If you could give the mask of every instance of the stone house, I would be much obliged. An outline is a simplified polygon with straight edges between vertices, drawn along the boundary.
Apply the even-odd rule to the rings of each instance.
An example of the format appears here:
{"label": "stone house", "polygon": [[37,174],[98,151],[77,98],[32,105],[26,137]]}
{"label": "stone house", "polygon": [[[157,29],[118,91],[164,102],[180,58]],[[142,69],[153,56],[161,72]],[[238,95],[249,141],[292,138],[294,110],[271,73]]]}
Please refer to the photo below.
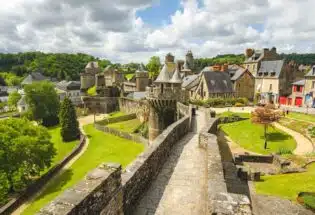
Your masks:
{"label": "stone house", "polygon": [[231,79],[232,85],[233,83],[233,88],[235,92],[236,97],[242,97],[246,98],[251,101],[254,99],[255,83],[255,79],[251,72],[247,69],[240,67],[239,69],[234,72],[234,74],[231,74],[230,72]]}
{"label": "stone house", "polygon": [[305,85],[304,89],[305,99],[305,103],[309,105],[310,106],[315,107],[315,94],[314,96],[315,88],[315,66],[312,66],[311,68],[305,76]]}
{"label": "stone house", "polygon": [[118,70],[114,68],[110,65],[106,67],[103,72],[105,80],[105,86],[110,87],[114,86],[114,84],[119,84],[124,82],[124,77],[123,73],[119,72]]}
{"label": "stone house", "polygon": [[146,87],[148,87],[150,82],[149,77],[149,72],[144,69],[142,65],[140,65],[139,69],[135,72],[134,76],[131,80],[123,82],[123,89],[124,93],[142,92],[146,91]]}
{"label": "stone house", "polygon": [[245,54],[245,60],[243,66],[243,67],[247,69],[248,69],[255,77],[261,66],[262,61],[280,60],[281,58],[279,54],[277,54],[277,51],[275,47],[274,47],[271,49],[265,48],[262,50],[246,49]]}
{"label": "stone house", "polygon": [[56,89],[58,93],[60,101],[63,101],[66,96],[71,100],[74,105],[79,105],[82,103],[81,98],[81,92],[80,87],[81,89],[81,83],[78,81],[68,81],[70,82],[64,81],[62,81],[56,84]]}
{"label": "stone house", "polygon": [[271,61],[262,61],[260,68],[257,73],[255,77],[255,92],[258,96],[258,100],[263,103],[273,102],[276,103],[280,102],[280,104],[287,104],[287,100],[288,96],[292,93],[292,83],[299,80],[303,79],[302,73],[299,72],[295,64],[285,64],[283,60],[273,60]]}
{"label": "stone house", "polygon": [[38,81],[42,81],[47,80],[51,81],[51,78],[47,77],[43,75],[39,72],[33,72],[30,74],[25,78],[24,79],[21,83],[22,86],[29,84],[31,84]]}
{"label": "stone house", "polygon": [[212,67],[205,67],[201,72],[200,77],[200,81],[197,87],[195,92],[192,97],[194,99],[198,99],[205,100],[211,98],[220,97],[224,98],[231,97],[235,96],[235,93],[233,89],[233,85],[230,78],[229,74],[227,72],[221,71],[216,67],[210,68]]}

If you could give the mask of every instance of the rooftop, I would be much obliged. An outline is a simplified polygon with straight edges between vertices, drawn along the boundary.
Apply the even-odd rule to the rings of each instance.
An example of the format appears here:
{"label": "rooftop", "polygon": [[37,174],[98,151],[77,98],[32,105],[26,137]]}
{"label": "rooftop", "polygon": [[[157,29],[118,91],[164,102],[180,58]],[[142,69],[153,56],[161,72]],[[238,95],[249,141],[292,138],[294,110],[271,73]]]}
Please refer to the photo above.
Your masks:
{"label": "rooftop", "polygon": [[261,62],[261,66],[259,70],[256,75],[256,78],[279,78],[280,75],[284,64],[284,61],[282,60],[276,60],[272,61],[263,61]]}
{"label": "rooftop", "polygon": [[233,92],[233,88],[232,83],[230,79],[230,77],[228,73],[219,71],[203,71],[202,73],[206,81],[207,86],[210,93],[229,93]]}

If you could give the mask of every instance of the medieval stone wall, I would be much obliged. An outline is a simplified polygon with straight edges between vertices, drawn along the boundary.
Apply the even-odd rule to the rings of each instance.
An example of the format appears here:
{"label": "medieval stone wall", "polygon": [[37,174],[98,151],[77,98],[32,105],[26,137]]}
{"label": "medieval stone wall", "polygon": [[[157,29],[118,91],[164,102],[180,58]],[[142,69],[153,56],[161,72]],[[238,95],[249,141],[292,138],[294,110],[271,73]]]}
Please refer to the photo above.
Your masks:
{"label": "medieval stone wall", "polygon": [[139,106],[145,105],[149,105],[144,101],[135,100],[128,98],[119,98],[119,105],[120,111],[121,111],[128,114],[135,113],[136,113],[137,110]]}

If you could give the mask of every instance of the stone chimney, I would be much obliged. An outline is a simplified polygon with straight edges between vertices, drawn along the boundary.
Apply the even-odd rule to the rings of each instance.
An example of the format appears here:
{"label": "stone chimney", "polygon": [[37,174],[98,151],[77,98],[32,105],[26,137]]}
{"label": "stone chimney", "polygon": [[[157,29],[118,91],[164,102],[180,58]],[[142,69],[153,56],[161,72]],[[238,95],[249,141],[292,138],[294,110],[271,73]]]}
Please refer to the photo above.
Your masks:
{"label": "stone chimney", "polygon": [[221,72],[227,72],[228,70],[228,63],[227,65],[226,63],[222,65],[221,68]]}
{"label": "stone chimney", "polygon": [[221,65],[217,64],[213,66],[213,71],[220,71],[221,69]]}

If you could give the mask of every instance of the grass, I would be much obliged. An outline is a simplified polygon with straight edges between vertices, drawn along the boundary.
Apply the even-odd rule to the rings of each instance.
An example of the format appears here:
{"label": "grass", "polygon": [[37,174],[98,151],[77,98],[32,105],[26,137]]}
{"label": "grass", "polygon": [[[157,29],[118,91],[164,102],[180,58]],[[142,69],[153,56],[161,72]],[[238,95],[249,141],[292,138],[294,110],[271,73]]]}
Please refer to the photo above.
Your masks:
{"label": "grass", "polygon": [[57,152],[57,153],[53,160],[51,167],[53,166],[66,157],[73,149],[78,143],[79,145],[79,140],[74,141],[70,142],[63,142],[60,133],[60,129],[62,129],[58,126],[56,127],[52,127],[48,129],[49,132],[51,136],[51,141],[52,141]]}
{"label": "grass", "polygon": [[315,196],[311,195],[306,195],[302,197],[304,201],[304,205],[313,209],[315,209]]}
{"label": "grass", "polygon": [[226,111],[228,112],[224,112],[220,114],[218,114],[218,117],[230,117],[234,115],[237,115],[243,118],[250,118],[250,113],[244,113],[234,112]]}
{"label": "grass", "polygon": [[132,79],[133,78],[135,74],[133,73],[131,74],[126,74],[125,76],[128,81]]}
{"label": "grass", "polygon": [[10,117],[14,115],[20,113],[17,111],[9,111],[7,112],[0,112],[0,116],[3,117],[5,116]]}
{"label": "grass", "polygon": [[281,149],[285,149],[289,151],[293,151],[296,147],[296,143],[293,137],[285,133],[280,130],[269,127],[268,130],[268,144],[267,149],[264,149],[264,127],[260,125],[254,124],[249,120],[245,120],[221,125],[220,127],[235,143],[248,150],[254,152],[262,154],[266,154],[275,153],[279,152]]}
{"label": "grass", "polygon": [[137,118],[135,119],[130,120],[114,123],[106,125],[108,126],[108,127],[123,131],[129,133],[134,133],[137,128],[141,125],[141,123]]}
{"label": "grass", "polygon": [[292,118],[293,119],[307,121],[313,123],[315,123],[315,115],[301,113],[293,112],[289,112],[289,115],[287,115],[288,118]]}
{"label": "grass", "polygon": [[288,199],[295,201],[297,197],[299,192],[315,192],[315,163],[308,166],[308,171],[303,173],[298,173],[278,175],[268,176],[262,176],[262,181],[258,182],[255,182],[256,192],[262,194],[272,195]]}
{"label": "grass", "polygon": [[110,113],[108,117],[105,118],[112,118],[127,115],[125,113],[120,111],[118,111]]}
{"label": "grass", "polygon": [[84,178],[84,177],[88,172],[104,162],[113,162],[120,163],[124,168],[137,157],[136,156],[144,150],[144,146],[125,139],[120,138],[97,130],[91,124],[83,127],[89,138],[89,145],[86,152],[68,169],[63,172],[48,184],[46,188],[31,204],[22,214],[34,214],[64,191],[77,183]]}

